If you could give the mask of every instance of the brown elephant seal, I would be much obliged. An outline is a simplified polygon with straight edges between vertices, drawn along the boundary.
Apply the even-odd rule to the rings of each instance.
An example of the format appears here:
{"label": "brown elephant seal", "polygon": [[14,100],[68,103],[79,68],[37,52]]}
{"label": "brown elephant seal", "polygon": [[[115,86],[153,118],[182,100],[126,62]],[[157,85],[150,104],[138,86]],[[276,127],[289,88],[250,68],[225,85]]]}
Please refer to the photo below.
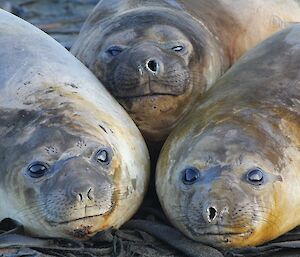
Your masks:
{"label": "brown elephant seal", "polygon": [[28,23],[0,9],[0,173],[1,177],[0,184],[0,219],[11,218],[23,224],[27,232],[40,236],[73,237],[85,239],[100,231],[110,227],[118,228],[134,214],[141,203],[145,192],[149,175],[149,156],[142,136],[133,122],[123,109],[98,81],[90,71],[58,43],[44,33]]}
{"label": "brown elephant seal", "polygon": [[169,136],[163,148],[157,165],[156,184],[157,192],[164,211],[173,225],[190,238],[219,248],[254,246],[273,239],[290,230],[300,224],[300,217],[298,213],[300,206],[300,77],[300,25],[294,25],[268,39],[242,57],[205,95],[202,100]]}
{"label": "brown elephant seal", "polygon": [[85,23],[76,42],[71,49],[72,53],[90,69],[129,113],[148,141],[159,141],[163,140],[199,99],[204,92],[246,51],[275,32],[283,28],[290,22],[300,21],[300,10],[299,1],[293,0],[266,1],[256,0],[252,1],[218,0],[209,1],[205,0],[102,0],[94,9]]}

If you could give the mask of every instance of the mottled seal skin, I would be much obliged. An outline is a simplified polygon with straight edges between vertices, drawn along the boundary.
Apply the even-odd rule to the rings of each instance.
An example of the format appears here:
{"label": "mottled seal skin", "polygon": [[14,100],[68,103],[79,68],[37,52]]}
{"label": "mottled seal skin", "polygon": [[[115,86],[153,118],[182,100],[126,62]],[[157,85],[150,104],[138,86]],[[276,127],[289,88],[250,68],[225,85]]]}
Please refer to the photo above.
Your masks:
{"label": "mottled seal skin", "polygon": [[8,217],[16,220],[23,224],[27,232],[37,235],[86,239],[97,232],[111,227],[118,228],[134,214],[142,201],[146,188],[149,175],[149,158],[146,146],[139,131],[128,115],[99,82],[90,71],[58,43],[41,31],[24,21],[2,10],[0,14],[0,167],[0,219]]}
{"label": "mottled seal skin", "polygon": [[94,9],[85,23],[71,51],[79,59],[97,76],[128,112],[140,129],[147,141],[162,141],[199,100],[201,96],[243,53],[275,32],[285,27],[290,22],[300,21],[300,10],[299,1],[294,0],[238,1],[228,0],[102,0]]}
{"label": "mottled seal skin", "polygon": [[300,224],[300,218],[298,214],[300,207],[300,88],[300,25],[293,25],[265,41],[242,57],[205,95],[202,100],[169,136],[164,146],[157,165],[156,184],[157,192],[164,211],[173,225],[190,238],[219,248],[254,246],[273,239],[290,230]]}

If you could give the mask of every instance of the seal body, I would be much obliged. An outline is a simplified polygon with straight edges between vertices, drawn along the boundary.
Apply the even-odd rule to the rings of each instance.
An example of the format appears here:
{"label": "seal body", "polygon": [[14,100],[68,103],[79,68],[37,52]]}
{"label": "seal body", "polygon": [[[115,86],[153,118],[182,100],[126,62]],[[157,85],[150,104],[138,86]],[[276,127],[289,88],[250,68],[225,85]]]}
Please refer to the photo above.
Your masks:
{"label": "seal body", "polygon": [[85,23],[76,42],[71,49],[72,53],[88,67],[97,76],[128,112],[140,129],[147,141],[163,141],[170,132],[198,101],[203,93],[246,51],[275,32],[285,27],[291,22],[300,21],[300,10],[299,1],[293,0],[242,1],[226,0],[111,0],[102,0],[94,9]]}
{"label": "seal body", "polygon": [[157,165],[156,184],[157,192],[164,211],[174,226],[192,239],[218,247],[241,247],[258,245],[277,237],[300,224],[300,218],[297,214],[300,207],[299,193],[300,167],[300,25],[293,25],[263,42],[240,59],[205,95],[202,100],[169,136],[164,146]]}
{"label": "seal body", "polygon": [[1,194],[0,205],[0,218],[12,218],[23,224],[27,232],[40,236],[73,237],[85,239],[99,231],[112,227],[118,228],[134,214],[141,202],[146,189],[149,174],[149,159],[146,147],[141,135],[131,119],[88,69],[59,44],[47,35],[28,23],[4,11],[0,11],[0,156],[0,190]]}

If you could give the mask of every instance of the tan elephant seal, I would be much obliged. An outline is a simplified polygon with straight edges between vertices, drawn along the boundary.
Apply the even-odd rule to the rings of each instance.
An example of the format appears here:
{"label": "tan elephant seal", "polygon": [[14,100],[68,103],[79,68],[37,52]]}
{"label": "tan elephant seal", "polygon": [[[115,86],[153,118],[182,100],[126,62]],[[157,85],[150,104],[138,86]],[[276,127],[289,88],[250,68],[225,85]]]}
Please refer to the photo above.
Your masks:
{"label": "tan elephant seal", "polygon": [[131,119],[88,69],[59,44],[47,35],[28,23],[0,9],[0,166],[0,194],[0,219],[9,217],[23,224],[27,232],[40,236],[88,238],[97,232],[111,227],[118,228],[134,214],[141,203],[145,192],[149,175],[149,159],[147,149],[140,133]]}
{"label": "tan elephant seal", "polygon": [[170,135],[165,144],[158,162],[156,178],[156,188],[162,206],[171,223],[190,238],[219,248],[254,246],[276,238],[300,224],[299,212],[300,208],[300,52],[300,25],[294,25],[275,35],[249,52],[228,71],[207,93],[196,107]]}
{"label": "tan elephant seal", "polygon": [[290,22],[300,21],[300,8],[299,1],[293,0],[255,0],[251,1],[247,0],[138,0],[102,0],[94,9],[85,23],[71,51],[79,59],[92,71],[124,107],[134,120],[148,141],[159,141],[163,140],[199,99],[204,92],[246,51],[275,32],[283,28]]}

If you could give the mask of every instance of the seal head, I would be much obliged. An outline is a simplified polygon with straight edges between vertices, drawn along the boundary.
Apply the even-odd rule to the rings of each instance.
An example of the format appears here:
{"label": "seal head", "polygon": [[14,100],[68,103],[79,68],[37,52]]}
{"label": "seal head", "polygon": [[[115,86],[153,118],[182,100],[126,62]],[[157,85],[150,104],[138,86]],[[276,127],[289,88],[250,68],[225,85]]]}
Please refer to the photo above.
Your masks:
{"label": "seal head", "polygon": [[[5,216],[13,217],[23,224],[28,232],[39,235],[64,236],[75,237],[81,239],[86,239],[98,231],[117,226],[118,222],[109,222],[110,217],[119,207],[120,203],[129,192],[130,188],[123,188],[119,169],[124,165],[118,150],[108,139],[108,135],[100,128],[96,134],[88,133],[84,127],[78,126],[72,128],[66,125],[62,126],[62,121],[67,122],[66,117],[60,117],[54,114],[49,115],[33,112],[15,112],[15,116],[11,111],[5,115],[3,114],[1,120],[7,129],[12,123],[15,127],[2,137],[1,151],[2,161],[0,165],[0,170],[7,170],[1,183],[1,192],[8,197],[5,203],[1,203],[1,209],[6,208]],[[5,190],[8,184],[12,185],[8,194]]]}
{"label": "seal head", "polygon": [[[220,63],[217,44],[210,34],[201,25],[185,12],[165,7],[149,6],[134,8],[113,17],[101,20],[101,30],[95,26],[89,26],[89,24],[99,24],[99,17],[91,15],[82,31],[82,34],[70,51],[85,64],[104,84],[112,94],[131,116],[141,130],[143,135],[150,141],[159,141],[164,139],[206,89],[209,84],[221,73]],[[215,68],[213,72],[209,68],[213,63]],[[83,42],[87,47],[82,47]]]}
{"label": "seal head", "polygon": [[[248,246],[270,240],[278,234],[281,222],[286,222],[287,217],[277,211],[286,208],[286,199],[287,195],[282,193],[282,175],[278,169],[274,169],[280,161],[275,155],[279,153],[273,149],[273,145],[266,148],[263,141],[254,140],[249,131],[244,133],[232,124],[224,124],[214,129],[209,128],[202,132],[195,142],[188,140],[177,150],[170,168],[167,177],[159,178],[162,174],[161,170],[165,167],[162,160],[160,162],[156,182],[159,195],[167,194],[160,198],[165,211],[173,224],[188,236],[193,239],[219,248]],[[166,182],[173,185],[164,190]],[[165,158],[162,154],[161,159]]]}

